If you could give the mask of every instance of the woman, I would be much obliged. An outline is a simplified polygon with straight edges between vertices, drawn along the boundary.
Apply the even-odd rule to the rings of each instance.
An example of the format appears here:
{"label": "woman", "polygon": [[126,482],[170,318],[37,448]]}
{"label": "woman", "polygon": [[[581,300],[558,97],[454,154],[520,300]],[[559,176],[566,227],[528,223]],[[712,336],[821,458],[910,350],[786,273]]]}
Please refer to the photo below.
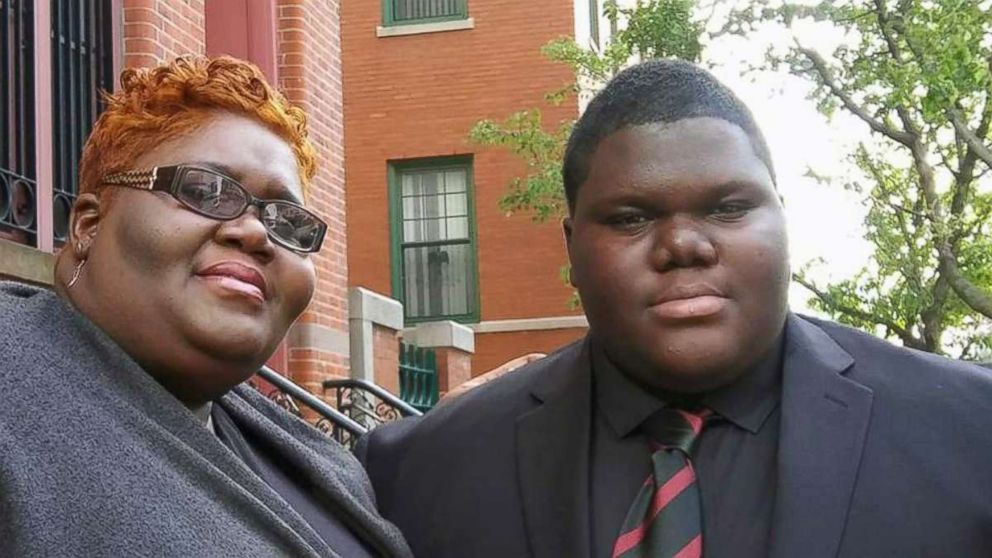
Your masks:
{"label": "woman", "polygon": [[313,296],[316,275],[310,255],[318,250],[327,226],[302,205],[315,168],[304,114],[272,89],[256,67],[230,58],[183,57],[155,69],[127,70],[94,129],[82,154],[80,192],[72,213],[70,240],[57,258],[54,293],[9,283],[0,286],[0,382],[4,395],[0,411],[0,556],[409,556],[409,550],[396,529],[377,515],[367,478],[349,453],[242,384],[265,362]]}

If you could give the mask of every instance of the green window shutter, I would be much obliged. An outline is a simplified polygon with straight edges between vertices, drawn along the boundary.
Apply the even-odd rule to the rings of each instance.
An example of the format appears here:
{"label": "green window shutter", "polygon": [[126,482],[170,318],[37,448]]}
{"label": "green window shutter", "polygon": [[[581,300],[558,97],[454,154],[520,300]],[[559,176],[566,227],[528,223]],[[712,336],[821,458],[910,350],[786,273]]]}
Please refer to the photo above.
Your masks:
{"label": "green window shutter", "polygon": [[406,323],[449,319],[464,322],[478,322],[479,306],[472,158],[463,156],[395,162],[389,164],[390,213],[392,240],[392,276],[393,296],[403,302]]}
{"label": "green window shutter", "polygon": [[417,24],[468,19],[467,0],[382,0],[383,25],[388,26]]}

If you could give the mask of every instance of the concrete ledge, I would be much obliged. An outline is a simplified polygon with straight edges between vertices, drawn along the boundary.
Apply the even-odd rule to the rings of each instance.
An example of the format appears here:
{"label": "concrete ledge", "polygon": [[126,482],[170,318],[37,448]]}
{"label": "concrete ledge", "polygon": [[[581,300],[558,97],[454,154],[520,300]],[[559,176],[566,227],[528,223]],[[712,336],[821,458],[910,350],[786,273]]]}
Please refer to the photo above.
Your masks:
{"label": "concrete ledge", "polygon": [[469,353],[474,353],[475,346],[474,341],[474,333],[471,328],[452,321],[425,322],[413,328],[408,328],[403,331],[403,340],[419,347],[434,348],[454,348]]}
{"label": "concrete ledge", "polygon": [[364,320],[395,330],[402,330],[404,321],[403,306],[399,301],[361,287],[357,287],[350,290],[349,295],[349,320]]}
{"label": "concrete ledge", "polygon": [[350,357],[350,346],[348,333],[332,329],[328,327],[311,323],[296,323],[291,327],[287,337],[290,347],[304,349],[310,348],[347,357]]}
{"label": "concrete ledge", "polygon": [[561,329],[588,328],[588,321],[583,314],[578,316],[567,316],[540,318],[484,321],[470,326],[476,333],[497,333],[531,331]]}
{"label": "concrete ledge", "polygon": [[54,271],[55,255],[36,249],[6,240],[0,240],[0,276],[45,286],[52,286],[54,281]]}
{"label": "concrete ledge", "polygon": [[376,36],[380,38],[452,31],[474,29],[474,19],[470,17],[466,19],[438,22],[389,26],[378,26],[376,29]]}

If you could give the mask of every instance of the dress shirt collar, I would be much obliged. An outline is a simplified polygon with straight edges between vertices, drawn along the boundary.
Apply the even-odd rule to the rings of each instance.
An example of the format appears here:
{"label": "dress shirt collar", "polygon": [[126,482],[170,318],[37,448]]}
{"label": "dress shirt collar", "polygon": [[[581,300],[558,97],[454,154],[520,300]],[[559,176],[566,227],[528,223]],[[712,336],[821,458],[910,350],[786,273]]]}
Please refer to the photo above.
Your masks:
{"label": "dress shirt collar", "polygon": [[[752,369],[732,384],[699,396],[698,403],[710,409],[723,418],[752,433],[757,433],[779,403],[781,392],[783,332],[767,356]],[[615,366],[597,341],[593,339],[590,344],[597,410],[602,414],[609,425],[619,437],[625,437],[635,430],[649,417],[668,403],[664,400],[650,393],[630,379]]]}

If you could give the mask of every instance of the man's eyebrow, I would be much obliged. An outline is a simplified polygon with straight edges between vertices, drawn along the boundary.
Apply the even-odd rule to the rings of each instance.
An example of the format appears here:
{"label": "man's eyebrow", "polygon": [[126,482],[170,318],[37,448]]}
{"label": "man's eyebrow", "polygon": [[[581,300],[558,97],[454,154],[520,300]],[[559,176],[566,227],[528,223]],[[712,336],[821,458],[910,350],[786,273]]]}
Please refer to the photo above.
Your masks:
{"label": "man's eyebrow", "polygon": [[730,180],[716,185],[711,188],[713,192],[719,195],[725,195],[747,189],[761,189],[762,185],[758,182],[750,180]]}

